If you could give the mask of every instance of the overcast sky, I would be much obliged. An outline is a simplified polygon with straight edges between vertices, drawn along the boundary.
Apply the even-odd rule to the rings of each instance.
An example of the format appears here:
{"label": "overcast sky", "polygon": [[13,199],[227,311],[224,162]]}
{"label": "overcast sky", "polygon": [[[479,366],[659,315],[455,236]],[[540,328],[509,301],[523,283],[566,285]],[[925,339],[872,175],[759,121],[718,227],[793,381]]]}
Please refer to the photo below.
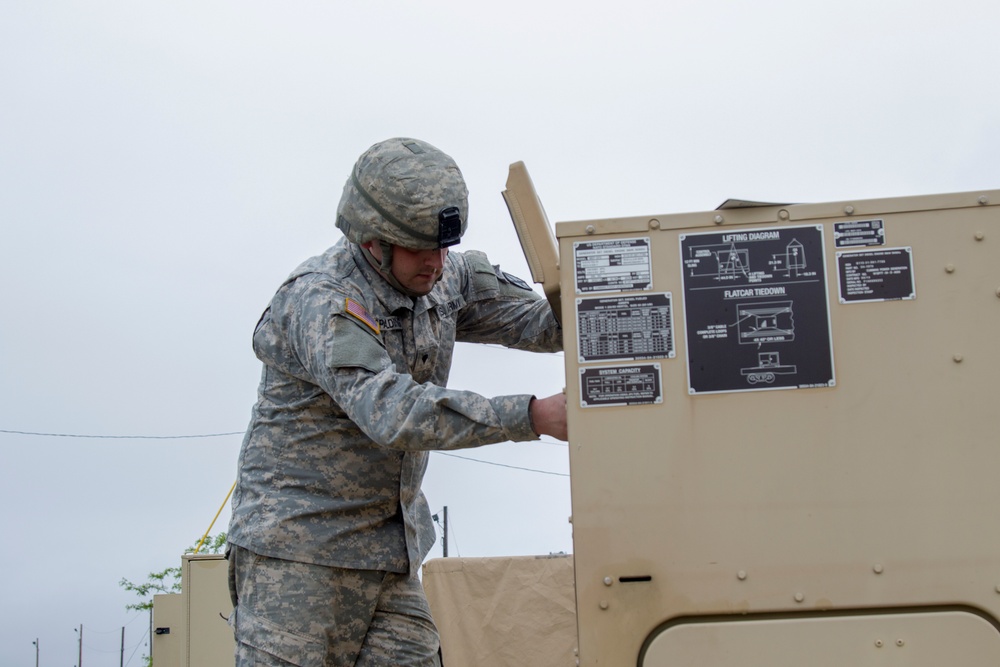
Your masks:
{"label": "overcast sky", "polygon": [[[709,210],[728,198],[813,202],[1000,188],[999,4],[993,0],[920,3],[909,0],[702,0],[551,3],[517,0],[497,4],[428,0],[232,1],[6,0],[0,4],[0,475],[0,570],[6,577],[0,596],[0,665],[30,665],[39,639],[41,666],[76,665],[78,626],[84,624],[84,665],[118,666],[123,625],[128,665],[148,651],[148,617],[124,610],[133,600],[117,583],[180,563],[180,554],[205,532],[232,484],[241,436],[151,438],[241,432],[246,426],[260,370],[250,347],[251,330],[277,285],[300,261],[335,243],[334,211],[351,164],[369,145],[392,136],[418,136],[451,154],[463,168],[471,191],[471,226],[462,247],[484,249],[509,272],[530,277],[500,194],[511,162],[525,160],[552,221]],[[567,447],[551,442],[496,446],[433,457],[424,487],[433,511],[449,506],[453,556],[497,556],[572,551]],[[564,384],[562,357],[459,346],[451,385],[488,394],[557,392]],[[86,439],[10,432],[106,436]],[[228,505],[211,532],[226,529]]]}

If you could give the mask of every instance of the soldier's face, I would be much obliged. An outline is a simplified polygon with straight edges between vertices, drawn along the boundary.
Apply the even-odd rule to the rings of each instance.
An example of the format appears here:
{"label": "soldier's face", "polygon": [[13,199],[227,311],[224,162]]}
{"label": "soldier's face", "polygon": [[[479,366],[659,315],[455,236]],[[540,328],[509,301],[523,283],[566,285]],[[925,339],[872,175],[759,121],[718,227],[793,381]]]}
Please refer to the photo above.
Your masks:
{"label": "soldier's face", "polygon": [[[406,288],[421,295],[429,293],[436,283],[441,277],[448,252],[448,248],[428,250],[412,250],[393,245],[391,272],[398,282]],[[377,241],[365,245],[378,261],[382,260],[381,248]]]}

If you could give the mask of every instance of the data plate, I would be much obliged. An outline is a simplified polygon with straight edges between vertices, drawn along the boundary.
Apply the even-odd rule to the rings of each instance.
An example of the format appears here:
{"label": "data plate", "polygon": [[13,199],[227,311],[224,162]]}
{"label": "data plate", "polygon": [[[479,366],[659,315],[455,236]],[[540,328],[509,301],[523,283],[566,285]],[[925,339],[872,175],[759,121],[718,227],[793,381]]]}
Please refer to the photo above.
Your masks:
{"label": "data plate", "polygon": [[638,295],[585,298],[576,300],[579,362],[673,358],[675,354],[673,336],[672,295],[668,292]]}
{"label": "data plate", "polygon": [[907,300],[915,298],[912,252],[911,247],[837,253],[840,303],[851,303],[894,300]]}
{"label": "data plate", "polygon": [[834,223],[834,240],[836,248],[871,246],[881,246],[885,244],[885,228],[883,219],[872,219],[868,220],[862,220]]}
{"label": "data plate", "polygon": [[598,241],[578,242],[573,244],[576,293],[581,294],[598,292],[650,290],[652,286],[652,277],[650,251],[650,238],[638,238]]}
{"label": "data plate", "polygon": [[579,369],[580,373],[581,407],[646,405],[662,403],[662,383],[660,363],[605,367],[591,367]]}

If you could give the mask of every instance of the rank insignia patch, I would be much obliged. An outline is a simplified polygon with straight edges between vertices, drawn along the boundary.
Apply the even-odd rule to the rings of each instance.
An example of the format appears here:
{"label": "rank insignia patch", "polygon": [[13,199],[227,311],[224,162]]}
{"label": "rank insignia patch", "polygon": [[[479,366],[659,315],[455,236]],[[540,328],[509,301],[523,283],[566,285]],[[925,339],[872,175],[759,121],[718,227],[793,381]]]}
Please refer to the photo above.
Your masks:
{"label": "rank insignia patch", "polygon": [[346,298],[345,311],[363,323],[371,329],[378,335],[380,335],[380,326],[376,319],[359,303],[350,298]]}

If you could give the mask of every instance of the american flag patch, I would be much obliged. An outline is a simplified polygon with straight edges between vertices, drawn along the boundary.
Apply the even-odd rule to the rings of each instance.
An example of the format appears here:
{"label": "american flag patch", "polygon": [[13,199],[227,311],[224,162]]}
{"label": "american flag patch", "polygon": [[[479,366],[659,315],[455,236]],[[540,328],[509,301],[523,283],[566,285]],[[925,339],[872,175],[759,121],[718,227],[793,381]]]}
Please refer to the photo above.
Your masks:
{"label": "american flag patch", "polygon": [[365,324],[370,328],[378,335],[380,334],[380,328],[378,323],[362,305],[350,298],[346,298],[345,311]]}

